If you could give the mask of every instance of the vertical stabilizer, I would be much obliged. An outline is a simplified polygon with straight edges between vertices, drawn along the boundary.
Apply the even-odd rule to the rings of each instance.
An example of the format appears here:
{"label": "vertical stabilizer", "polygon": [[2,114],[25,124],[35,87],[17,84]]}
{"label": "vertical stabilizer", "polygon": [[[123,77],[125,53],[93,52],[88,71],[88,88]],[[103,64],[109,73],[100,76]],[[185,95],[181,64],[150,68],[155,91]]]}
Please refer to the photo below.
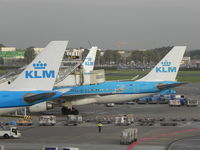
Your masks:
{"label": "vertical stabilizer", "polygon": [[93,71],[94,66],[95,62],[96,55],[97,51],[97,47],[93,46],[90,50],[88,54],[83,63],[83,67],[84,73],[91,73],[89,72]]}
{"label": "vertical stabilizer", "polygon": [[182,59],[186,49],[186,46],[175,46],[156,66],[152,69],[150,73],[149,73],[144,77],[136,81],[175,81]]}
{"label": "vertical stabilizer", "polygon": [[51,41],[45,48],[26,68],[11,84],[1,90],[25,91],[34,90],[52,90],[57,75],[61,64],[62,59],[68,43],[68,41]]}

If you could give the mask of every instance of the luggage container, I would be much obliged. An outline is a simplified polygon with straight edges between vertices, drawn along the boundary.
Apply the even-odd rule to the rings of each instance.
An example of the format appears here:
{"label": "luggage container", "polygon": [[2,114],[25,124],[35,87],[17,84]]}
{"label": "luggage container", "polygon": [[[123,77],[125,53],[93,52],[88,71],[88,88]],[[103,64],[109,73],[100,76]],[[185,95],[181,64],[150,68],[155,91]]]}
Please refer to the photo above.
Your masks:
{"label": "luggage container", "polygon": [[42,126],[54,126],[56,123],[56,116],[50,115],[46,115],[44,116],[40,116],[39,119],[39,125]]}
{"label": "luggage container", "polygon": [[140,121],[139,125],[142,126],[151,126],[155,124],[155,119],[153,118],[142,118],[144,119],[139,119],[139,123]]}
{"label": "luggage container", "polygon": [[190,107],[194,107],[198,106],[198,100],[191,100],[187,99],[186,104],[186,106]]}
{"label": "luggage container", "polygon": [[159,124],[162,126],[177,126],[179,124],[176,122],[163,122]]}
{"label": "luggage container", "polygon": [[132,143],[137,141],[138,137],[138,129],[136,128],[130,128],[126,129],[121,132],[121,135],[120,144],[127,145],[128,145]]}
{"label": "luggage container", "polygon": [[100,122],[104,124],[109,124],[113,122],[114,122],[114,116],[110,115],[101,116],[103,115],[99,116],[96,117],[96,122]]}
{"label": "luggage container", "polygon": [[115,125],[120,126],[125,126],[123,125],[127,126],[133,123],[134,123],[134,116],[131,114],[127,114],[129,115],[124,115],[115,117]]}
{"label": "luggage container", "polygon": [[169,100],[169,106],[173,107],[173,106],[177,107],[181,106],[180,100],[178,99],[174,99],[176,100]]}
{"label": "luggage container", "polygon": [[67,115],[65,124],[66,126],[73,125],[75,126],[82,123],[83,121],[83,119],[81,115]]}

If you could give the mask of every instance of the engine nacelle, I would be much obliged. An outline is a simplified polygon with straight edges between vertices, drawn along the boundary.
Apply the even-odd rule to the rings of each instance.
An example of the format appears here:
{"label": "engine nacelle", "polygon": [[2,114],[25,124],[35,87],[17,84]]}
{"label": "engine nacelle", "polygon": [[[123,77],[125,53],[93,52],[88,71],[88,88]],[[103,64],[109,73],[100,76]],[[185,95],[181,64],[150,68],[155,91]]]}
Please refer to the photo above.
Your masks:
{"label": "engine nacelle", "polygon": [[41,102],[43,103],[40,103],[30,106],[29,109],[30,112],[42,112],[46,111],[50,109],[53,109],[53,105],[51,103],[45,102]]}

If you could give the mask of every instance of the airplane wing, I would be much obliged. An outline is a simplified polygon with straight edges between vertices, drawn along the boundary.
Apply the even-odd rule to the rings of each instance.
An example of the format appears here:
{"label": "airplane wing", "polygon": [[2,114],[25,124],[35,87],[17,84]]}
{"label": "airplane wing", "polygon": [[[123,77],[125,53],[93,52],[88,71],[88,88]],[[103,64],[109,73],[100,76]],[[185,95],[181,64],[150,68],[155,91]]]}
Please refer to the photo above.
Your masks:
{"label": "airplane wing", "polygon": [[184,83],[179,83],[165,84],[158,84],[157,87],[159,90],[162,90],[176,87],[187,83],[182,82]]}
{"label": "airplane wing", "polygon": [[42,99],[49,98],[53,97],[56,93],[57,92],[48,92],[46,93],[35,94],[33,93],[29,93],[24,96],[24,101],[30,104],[40,100]]}
{"label": "airplane wing", "polygon": [[126,81],[134,81],[140,76],[138,75],[134,76],[133,78],[129,79],[116,80],[109,80],[112,81],[125,82]]}
{"label": "airplane wing", "polygon": [[74,95],[70,94],[72,95],[68,95],[62,96],[58,98],[53,99],[53,103],[60,104],[61,104],[67,101],[74,101],[87,98],[91,98],[89,99],[94,98],[95,99],[96,98],[109,95],[113,95],[115,93],[109,93],[111,94],[108,93],[106,94],[86,94],[82,95],[84,94],[80,95],[82,94],[77,95],[79,94]]}
{"label": "airplane wing", "polygon": [[98,95],[101,96],[112,95],[117,93],[118,92],[113,92],[111,93],[91,93],[77,94],[70,94],[62,95],[61,98],[66,97],[85,97]]}

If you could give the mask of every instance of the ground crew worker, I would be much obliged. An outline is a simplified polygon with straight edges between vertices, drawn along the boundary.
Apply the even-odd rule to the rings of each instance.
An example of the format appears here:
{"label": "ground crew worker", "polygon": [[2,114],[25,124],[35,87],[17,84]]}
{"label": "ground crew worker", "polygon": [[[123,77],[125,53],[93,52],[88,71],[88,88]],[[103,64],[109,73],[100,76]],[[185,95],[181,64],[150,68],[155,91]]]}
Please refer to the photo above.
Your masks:
{"label": "ground crew worker", "polygon": [[99,132],[100,133],[103,125],[100,121],[98,124],[98,128]]}

